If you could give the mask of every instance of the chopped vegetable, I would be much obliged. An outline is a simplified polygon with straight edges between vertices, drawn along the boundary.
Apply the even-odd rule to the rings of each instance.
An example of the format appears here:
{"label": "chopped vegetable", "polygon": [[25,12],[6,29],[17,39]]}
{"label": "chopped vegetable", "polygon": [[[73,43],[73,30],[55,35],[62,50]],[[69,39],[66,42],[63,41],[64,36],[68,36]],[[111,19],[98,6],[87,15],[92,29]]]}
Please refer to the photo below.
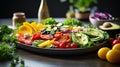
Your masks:
{"label": "chopped vegetable", "polygon": [[39,44],[44,42],[44,40],[35,40],[32,42],[32,46],[38,46]]}
{"label": "chopped vegetable", "polygon": [[49,45],[53,44],[54,40],[48,40],[42,43],[38,44],[38,48],[39,47],[42,48],[40,47],[45,47]]}

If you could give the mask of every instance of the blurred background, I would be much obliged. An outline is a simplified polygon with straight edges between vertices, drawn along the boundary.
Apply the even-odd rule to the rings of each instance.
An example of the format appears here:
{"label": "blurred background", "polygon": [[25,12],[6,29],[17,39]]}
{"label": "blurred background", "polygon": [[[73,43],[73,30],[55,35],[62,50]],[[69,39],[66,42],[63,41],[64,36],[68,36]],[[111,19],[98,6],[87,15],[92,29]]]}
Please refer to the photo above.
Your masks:
{"label": "blurred background", "polygon": [[[38,9],[40,5],[41,0],[0,0],[0,18],[10,18],[12,17],[14,12],[25,12],[27,18],[37,18],[38,13]],[[61,4],[60,0],[47,0],[47,4],[49,9],[50,15],[52,17],[58,18],[60,17],[64,18],[67,11],[68,11],[69,7],[70,4],[68,2],[62,3]],[[114,16],[115,17],[120,17],[120,13],[119,0],[98,0],[98,3],[94,5],[97,6],[97,11],[106,12],[107,12]]]}

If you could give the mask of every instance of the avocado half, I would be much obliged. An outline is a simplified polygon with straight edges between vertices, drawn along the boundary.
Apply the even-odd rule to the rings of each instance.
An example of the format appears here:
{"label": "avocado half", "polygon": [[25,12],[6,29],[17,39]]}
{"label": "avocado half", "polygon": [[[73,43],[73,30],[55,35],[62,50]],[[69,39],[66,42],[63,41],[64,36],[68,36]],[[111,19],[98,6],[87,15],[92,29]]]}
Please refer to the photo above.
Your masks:
{"label": "avocado half", "polygon": [[110,24],[113,26],[105,28],[103,25],[99,26],[99,30],[100,29],[107,32],[110,36],[110,37],[115,38],[116,36],[116,34],[120,33],[120,25],[110,22]]}
{"label": "avocado half", "polygon": [[112,27],[106,27],[106,29],[103,25],[99,26],[100,29],[105,30],[115,30],[120,29],[120,25],[110,22],[111,26]]}

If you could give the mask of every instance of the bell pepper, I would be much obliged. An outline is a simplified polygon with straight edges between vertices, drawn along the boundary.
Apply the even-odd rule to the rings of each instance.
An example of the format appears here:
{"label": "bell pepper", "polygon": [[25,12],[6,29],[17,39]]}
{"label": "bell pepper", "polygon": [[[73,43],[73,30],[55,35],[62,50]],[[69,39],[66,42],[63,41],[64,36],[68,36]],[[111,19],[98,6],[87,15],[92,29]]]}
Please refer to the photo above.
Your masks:
{"label": "bell pepper", "polygon": [[42,48],[50,45],[53,44],[54,40],[48,40],[38,45],[38,47]]}

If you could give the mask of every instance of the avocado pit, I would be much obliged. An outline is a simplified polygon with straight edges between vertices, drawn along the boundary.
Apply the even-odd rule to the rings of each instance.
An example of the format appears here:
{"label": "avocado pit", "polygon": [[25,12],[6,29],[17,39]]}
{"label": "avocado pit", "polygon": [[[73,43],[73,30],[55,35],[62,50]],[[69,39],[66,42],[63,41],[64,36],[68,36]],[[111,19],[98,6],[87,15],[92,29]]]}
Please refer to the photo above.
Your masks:
{"label": "avocado pit", "polygon": [[112,24],[109,22],[105,22],[104,24],[103,22],[103,27],[108,28],[108,27],[112,27]]}

